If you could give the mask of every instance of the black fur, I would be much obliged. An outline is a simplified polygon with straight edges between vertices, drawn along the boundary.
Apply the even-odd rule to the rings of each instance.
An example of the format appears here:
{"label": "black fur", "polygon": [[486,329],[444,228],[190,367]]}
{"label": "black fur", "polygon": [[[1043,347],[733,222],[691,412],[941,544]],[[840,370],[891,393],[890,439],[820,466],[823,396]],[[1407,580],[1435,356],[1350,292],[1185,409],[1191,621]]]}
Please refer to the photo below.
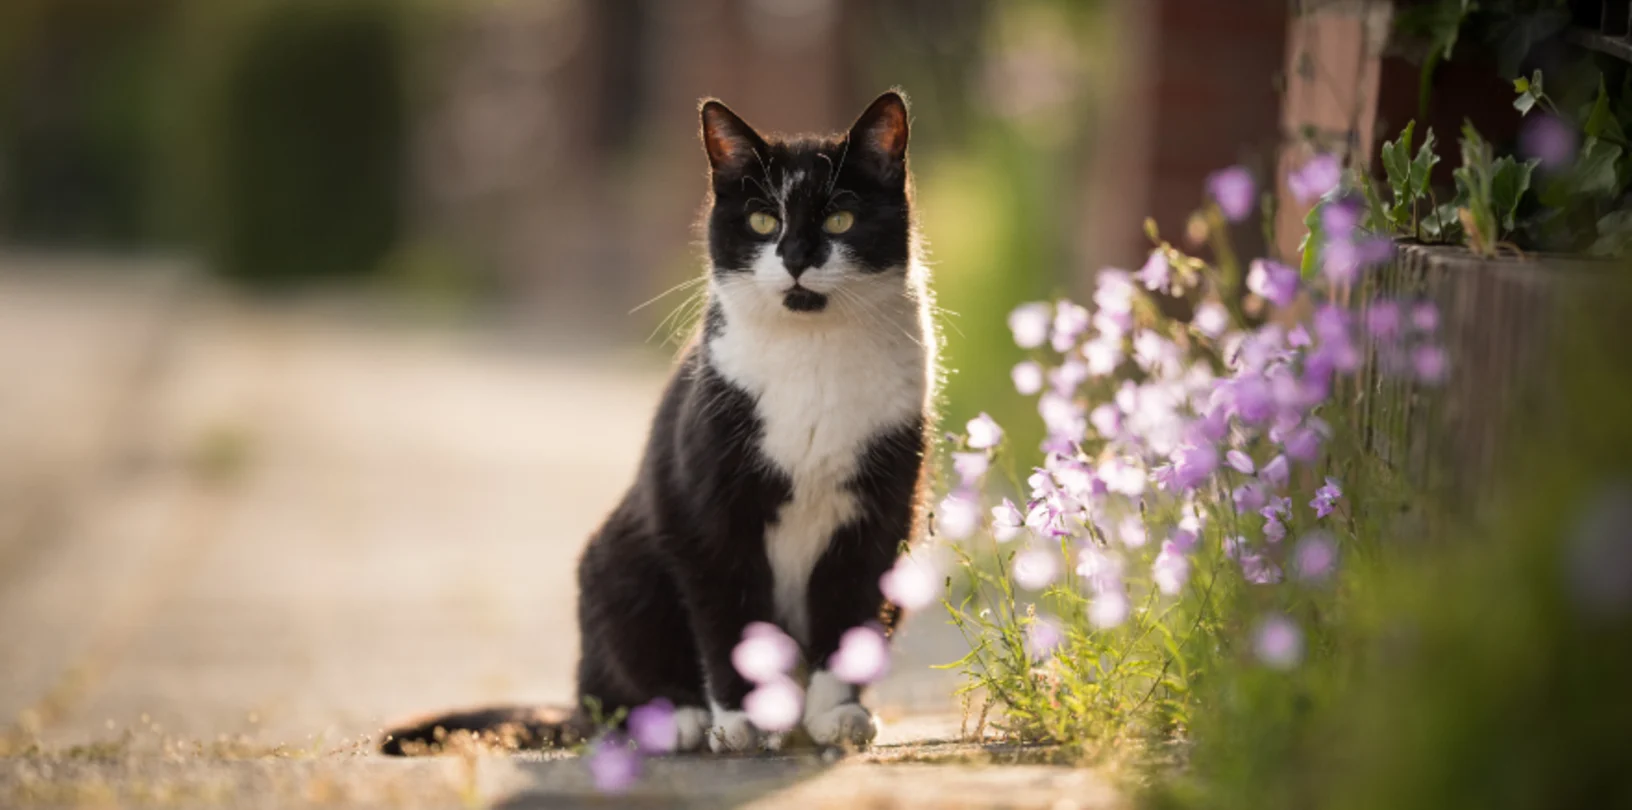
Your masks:
{"label": "black fur", "polygon": [[[753,398],[720,375],[707,360],[706,342],[725,322],[717,302],[680,360],[656,414],[636,482],[587,546],[579,564],[579,702],[596,701],[607,715],[663,697],[677,705],[738,709],[752,686],[735,671],[730,656],[748,622],[776,622],[764,531],[792,495],[790,482],[759,450],[762,429]],[[748,226],[749,213],[761,209],[785,219],[779,253],[795,278],[800,268],[820,265],[834,245],[842,243],[869,272],[900,271],[911,251],[909,196],[905,163],[906,109],[900,97],[890,92],[873,104],[848,134],[825,138],[765,139],[719,103],[710,101],[701,108],[713,190],[707,228],[714,273],[741,273],[765,239]],[[915,530],[926,446],[925,416],[873,437],[848,485],[858,501],[857,519],[839,529],[812,573],[808,591],[809,644],[804,651],[807,664],[818,667],[835,651],[843,631],[875,619],[891,627],[894,615],[878,590],[880,577]],[[504,709],[445,716],[394,732],[384,751],[401,754],[404,741],[434,740],[437,729],[487,731],[496,718],[521,724],[526,742],[548,744],[585,733],[589,725],[583,710],[554,727],[540,727],[531,709]],[[784,300],[789,309],[808,312],[825,308],[826,297],[798,287]],[[822,231],[822,221],[839,209],[857,214],[851,231],[837,235]],[[778,184],[803,171],[779,210],[766,184]]]}

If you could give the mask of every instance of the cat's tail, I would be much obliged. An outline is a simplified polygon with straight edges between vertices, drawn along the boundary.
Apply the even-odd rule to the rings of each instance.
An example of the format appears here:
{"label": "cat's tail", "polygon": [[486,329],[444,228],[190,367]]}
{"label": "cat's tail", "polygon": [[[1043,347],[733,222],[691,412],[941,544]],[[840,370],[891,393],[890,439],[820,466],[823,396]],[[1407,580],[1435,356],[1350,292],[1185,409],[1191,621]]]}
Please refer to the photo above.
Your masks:
{"label": "cat's tail", "polygon": [[379,742],[380,753],[395,756],[433,755],[467,743],[508,750],[538,749],[570,746],[593,735],[593,722],[582,712],[559,707],[513,706],[499,706],[445,713],[411,721],[386,732]]}

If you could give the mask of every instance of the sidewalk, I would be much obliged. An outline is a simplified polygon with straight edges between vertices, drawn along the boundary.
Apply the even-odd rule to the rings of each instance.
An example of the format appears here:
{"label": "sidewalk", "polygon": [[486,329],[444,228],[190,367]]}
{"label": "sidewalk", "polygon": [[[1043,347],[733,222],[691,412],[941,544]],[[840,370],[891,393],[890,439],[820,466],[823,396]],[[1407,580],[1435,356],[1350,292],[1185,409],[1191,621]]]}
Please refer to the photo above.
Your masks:
{"label": "sidewalk", "polygon": [[[312,803],[460,806],[468,800],[518,807],[601,805],[576,760],[481,759],[472,784],[461,759],[401,762],[355,753],[387,722],[430,710],[499,701],[561,703],[571,699],[575,640],[573,567],[581,545],[631,477],[664,373],[657,351],[627,357],[539,356],[476,333],[357,325],[333,311],[255,308],[196,293],[162,268],[122,275],[24,272],[0,267],[0,498],[0,714],[13,740],[35,739],[52,750],[93,743],[101,748],[53,757],[11,757],[0,764],[0,803],[82,803],[105,787],[119,804],[137,802],[142,786],[178,785],[177,803],[252,807]],[[793,757],[747,760],[682,759],[657,763],[633,800],[644,806],[714,806],[774,795],[812,808],[936,790],[934,806],[1053,806],[1085,773],[1063,769],[871,764],[860,758],[830,768]],[[927,668],[958,656],[956,633],[929,614],[906,628],[892,676],[870,700],[892,728],[920,739],[955,732],[954,675]]]}

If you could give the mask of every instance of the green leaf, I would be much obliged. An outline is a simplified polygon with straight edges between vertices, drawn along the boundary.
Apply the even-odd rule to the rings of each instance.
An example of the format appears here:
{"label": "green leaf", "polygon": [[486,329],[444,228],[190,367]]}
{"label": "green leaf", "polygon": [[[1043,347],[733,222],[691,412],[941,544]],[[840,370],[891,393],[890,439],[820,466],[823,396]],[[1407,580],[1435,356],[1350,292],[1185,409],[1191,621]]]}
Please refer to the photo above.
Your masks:
{"label": "green leaf", "polygon": [[1491,203],[1493,212],[1504,230],[1511,231],[1514,227],[1514,214],[1523,195],[1529,189],[1533,170],[1540,161],[1532,160],[1520,163],[1505,155],[1493,164],[1491,180]]}
{"label": "green leaf", "polygon": [[1571,186],[1574,194],[1584,194],[1611,196],[1619,191],[1615,166],[1622,154],[1622,146],[1593,138],[1588,138],[1570,174]]}
{"label": "green leaf", "polygon": [[1632,210],[1624,210],[1610,213],[1597,221],[1597,237],[1588,250],[1589,254],[1597,256],[1623,256],[1632,248]]}
{"label": "green leaf", "polygon": [[1463,235],[1457,211],[1467,203],[1459,198],[1458,201],[1440,204],[1424,218],[1421,224],[1422,233],[1426,241],[1441,243],[1451,243],[1460,241]]}
{"label": "green leaf", "polygon": [[1386,218],[1384,208],[1371,178],[1356,170],[1358,184],[1365,198],[1366,204],[1366,220],[1364,224],[1368,229],[1376,233],[1392,235],[1394,233],[1390,221]]}
{"label": "green leaf", "polygon": [[1603,138],[1623,143],[1626,139],[1621,127],[1611,110],[1610,102],[1603,77],[1600,74],[1598,93],[1584,124],[1583,131],[1588,137]]}
{"label": "green leaf", "polygon": [[1416,199],[1427,195],[1430,182],[1432,169],[1440,160],[1433,150],[1435,143],[1433,131],[1430,127],[1425,133],[1423,142],[1411,166],[1411,196]]}
{"label": "green leaf", "polygon": [[1301,253],[1300,266],[1300,276],[1306,280],[1313,278],[1318,270],[1320,252],[1324,242],[1321,213],[1326,201],[1322,202],[1311,208],[1304,221],[1308,229],[1299,247]]}
{"label": "green leaf", "polygon": [[1407,124],[1396,141],[1384,143],[1381,154],[1386,176],[1391,187],[1397,195],[1403,194],[1406,190],[1410,172],[1410,155],[1415,123],[1414,119]]}

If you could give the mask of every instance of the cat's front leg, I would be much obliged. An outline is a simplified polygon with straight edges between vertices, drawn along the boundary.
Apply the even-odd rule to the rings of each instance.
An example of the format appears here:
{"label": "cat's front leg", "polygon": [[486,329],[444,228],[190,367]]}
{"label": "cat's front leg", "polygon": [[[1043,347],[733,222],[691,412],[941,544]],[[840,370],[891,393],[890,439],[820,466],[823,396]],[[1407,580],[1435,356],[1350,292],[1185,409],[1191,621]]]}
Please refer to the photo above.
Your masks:
{"label": "cat's front leg", "polygon": [[742,703],[754,686],[736,670],[731,656],[746,626],[754,621],[771,621],[773,609],[767,571],[754,571],[754,560],[711,555],[704,558],[693,558],[681,574],[683,598],[703,666],[712,719],[708,740],[711,750],[737,752],[758,750],[765,736],[749,721]]}
{"label": "cat's front leg", "polygon": [[905,522],[895,523],[873,519],[841,529],[813,572],[808,594],[810,634],[807,656],[813,668],[806,695],[802,724],[815,742],[822,745],[868,745],[879,731],[875,716],[859,702],[859,687],[841,680],[828,667],[846,631],[878,621],[885,603],[878,580],[893,563],[899,541],[891,539],[905,533]]}

